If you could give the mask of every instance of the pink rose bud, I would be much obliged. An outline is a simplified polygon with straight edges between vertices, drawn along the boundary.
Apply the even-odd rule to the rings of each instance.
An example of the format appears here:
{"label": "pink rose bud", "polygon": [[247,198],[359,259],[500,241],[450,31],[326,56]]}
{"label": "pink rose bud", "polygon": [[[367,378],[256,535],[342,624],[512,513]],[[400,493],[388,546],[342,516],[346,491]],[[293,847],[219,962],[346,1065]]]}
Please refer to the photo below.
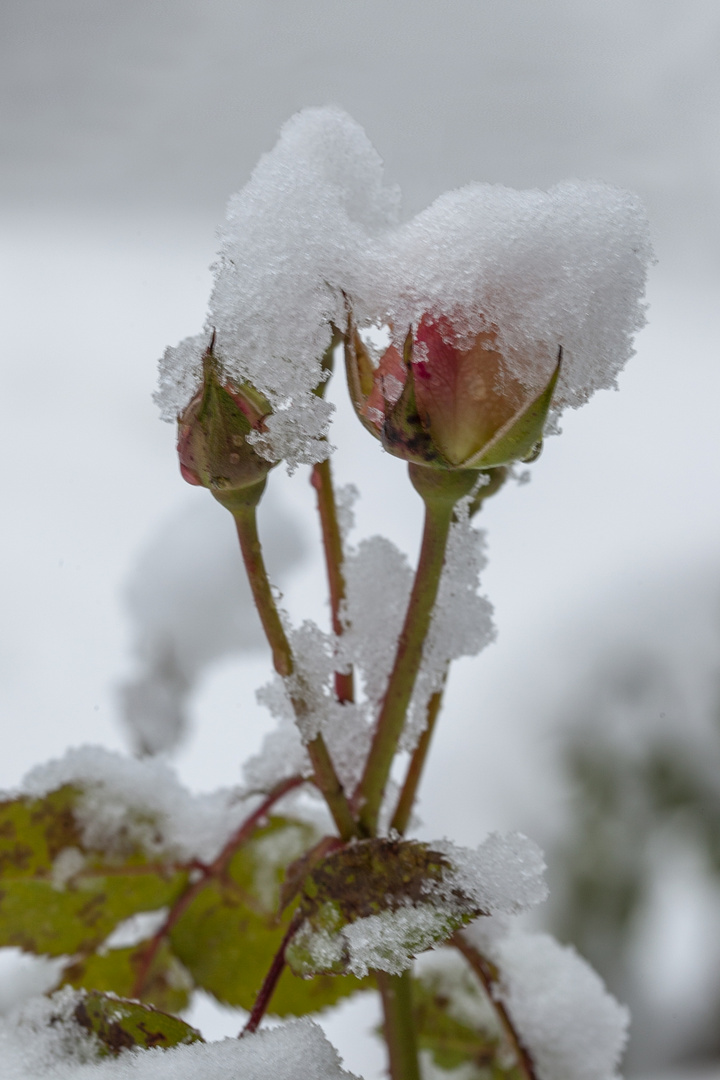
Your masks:
{"label": "pink rose bud", "polygon": [[271,409],[266,399],[249,384],[235,385],[223,380],[220,366],[213,352],[213,340],[203,358],[203,384],[178,419],[178,451],[181,474],[188,483],[207,487],[218,501],[232,510],[233,504],[244,500],[243,492],[262,483],[274,464],[259,455],[246,437],[254,431],[262,431]]}
{"label": "pink rose bud", "polygon": [[491,469],[517,460],[530,461],[539,453],[545,423],[559,372],[561,350],[549,381],[544,375],[541,390],[528,390],[513,374],[500,349],[496,333],[491,328],[476,335],[470,343],[460,341],[449,319],[424,316],[415,330],[408,334],[402,354],[391,344],[376,367],[351,320],[346,340],[346,361],[351,395],[358,417],[392,454],[415,463],[447,469]]}

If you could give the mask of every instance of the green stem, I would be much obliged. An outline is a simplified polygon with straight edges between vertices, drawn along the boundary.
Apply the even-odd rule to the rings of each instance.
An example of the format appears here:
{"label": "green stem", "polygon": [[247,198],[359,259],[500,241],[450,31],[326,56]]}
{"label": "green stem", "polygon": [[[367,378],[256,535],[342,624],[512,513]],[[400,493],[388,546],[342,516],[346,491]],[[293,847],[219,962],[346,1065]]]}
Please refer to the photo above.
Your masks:
{"label": "green stem", "polygon": [[360,809],[360,825],[363,835],[372,836],[376,833],[379,810],[405,720],[417,676],[439,586],[449,531],[452,523],[455,503],[472,489],[476,479],[476,473],[464,470],[442,471],[412,464],[409,468],[411,480],[425,502],[425,522],[420,554],[412,591],[392,670],[362,778],[355,799]]}
{"label": "green stem", "polygon": [[[321,525],[331,604],[332,627],[335,634],[339,637],[344,630],[340,617],[340,609],[346,594],[345,582],[342,570],[343,562],[343,551],[342,538],[339,526],[332,476],[330,458],[314,466],[311,475],[311,482],[317,493],[318,507]],[[345,673],[336,672],[335,677],[335,685],[338,701],[342,703],[354,701],[354,680],[352,671]]]}
{"label": "green stem", "polygon": [[420,1080],[420,1073],[412,1005],[411,971],[407,970],[400,975],[392,975],[379,971],[375,973],[382,1000],[384,1017],[384,1034],[389,1056],[389,1069],[391,1080]]}
{"label": "green stem", "polygon": [[280,676],[287,677],[292,674],[294,667],[292,651],[276,606],[266,569],[257,528],[257,516],[256,505],[250,504],[243,506],[237,506],[233,512],[242,554],[256,607],[267,639],[271,649],[275,669]]}
{"label": "green stem", "polygon": [[441,707],[445,682],[447,673],[444,674],[442,687],[431,696],[427,709],[427,719],[426,726],[411,757],[406,776],[391,823],[391,829],[402,835],[407,829],[427,756],[435,725]]}
{"label": "green stem", "polygon": [[[284,629],[272,592],[263,557],[257,527],[257,502],[262,492],[262,487],[255,498],[253,488],[245,502],[236,502],[232,509],[241,549],[253,596],[272,654],[275,669],[284,679],[292,675],[295,665],[291,647]],[[336,772],[322,734],[318,735],[306,745],[314,769],[316,785],[323,794],[341,837],[346,840],[357,834],[357,826],[344,791]],[[306,711],[305,702],[295,697],[290,697],[297,718],[301,719]]]}

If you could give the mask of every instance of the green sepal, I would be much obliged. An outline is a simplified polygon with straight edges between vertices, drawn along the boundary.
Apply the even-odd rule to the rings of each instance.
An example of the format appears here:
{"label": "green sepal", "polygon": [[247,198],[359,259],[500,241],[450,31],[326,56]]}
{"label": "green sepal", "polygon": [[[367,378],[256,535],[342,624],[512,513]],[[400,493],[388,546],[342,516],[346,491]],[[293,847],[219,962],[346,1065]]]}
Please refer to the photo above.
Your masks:
{"label": "green sepal", "polygon": [[509,420],[480,451],[463,463],[462,467],[483,470],[509,464],[518,460],[529,462],[535,460],[539,455],[542,445],[543,432],[562,364],[562,348],[560,348],[557,363],[552,375],[544,389],[523,409]]}
{"label": "green sepal", "polygon": [[22,797],[0,803],[0,946],[15,946],[31,953],[55,956],[94,952],[118,924],[133,915],[171,905],[187,882],[187,872],[151,862],[143,852],[128,845],[121,854],[97,852],[86,848],[74,810],[82,792],[68,785],[37,799]]}
{"label": "green sepal", "polygon": [[99,1044],[98,1057],[118,1056],[123,1050],[168,1048],[204,1041],[200,1033],[184,1021],[152,1007],[96,991],[90,991],[80,997],[73,1011],[73,1017],[76,1023],[87,1032],[95,1036]]}
{"label": "green sepal", "polygon": [[366,401],[373,389],[375,370],[370,356],[350,315],[349,317],[347,331],[344,337],[344,350],[346,371],[349,393],[357,415],[362,424],[377,440],[381,437],[378,427],[364,415]]}

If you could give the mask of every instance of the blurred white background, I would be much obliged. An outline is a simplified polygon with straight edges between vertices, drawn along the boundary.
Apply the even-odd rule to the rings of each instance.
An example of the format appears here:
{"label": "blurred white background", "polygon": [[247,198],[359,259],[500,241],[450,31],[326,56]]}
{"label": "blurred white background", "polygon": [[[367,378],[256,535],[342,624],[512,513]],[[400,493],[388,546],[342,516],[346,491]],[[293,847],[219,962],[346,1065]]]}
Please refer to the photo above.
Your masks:
{"label": "blurred white background", "polygon": [[[673,643],[720,624],[720,454],[717,407],[720,396],[720,8],[715,0],[330,0],[175,0],[4,0],[0,14],[2,288],[2,515],[0,693],[3,733],[0,784],[10,789],[30,766],[82,741],[126,748],[116,687],[133,672],[135,633],[123,595],[141,551],[166,518],[206,498],[178,477],[172,428],[159,422],[150,398],[162,349],[201,328],[209,289],[214,237],[228,195],[244,184],[258,156],[273,145],[282,121],[304,105],[336,103],[362,123],[413,214],[444,190],[477,179],[517,186],[546,186],[567,176],[604,179],[639,191],[648,203],[658,261],[651,274],[649,321],[619,388],[564,419],[562,437],[549,440],[527,486],[507,488],[484,512],[490,561],[483,583],[496,609],[498,644],[456,671],[422,794],[422,835],[476,844],[489,829],[520,828],[541,840],[552,837],[568,816],[568,791],[560,781],[555,722],[606,644],[671,626]],[[201,789],[238,781],[240,761],[258,746],[270,722],[253,698],[270,667],[259,653],[225,656],[206,668],[191,700],[193,730],[173,761],[188,784]],[[414,558],[420,514],[401,464],[383,454],[351,415],[338,379],[337,476],[361,487],[356,536],[384,531]],[[635,1059],[643,1069],[694,1054],[693,1013],[698,1008],[693,956],[707,945],[702,934],[680,961],[689,972],[647,1022]],[[302,472],[290,480],[277,470],[272,485],[293,514],[299,544],[309,552],[301,570],[282,578],[285,599],[294,615],[327,618],[311,490]],[[330,1025],[349,1067],[373,1075],[347,1025],[341,1018]],[[652,941],[666,941],[678,909],[671,906]],[[676,985],[675,972],[651,968],[647,977]],[[205,573],[202,551],[185,571],[189,579]],[[680,1033],[655,1042],[653,1023]],[[217,507],[217,529],[233,528]]]}

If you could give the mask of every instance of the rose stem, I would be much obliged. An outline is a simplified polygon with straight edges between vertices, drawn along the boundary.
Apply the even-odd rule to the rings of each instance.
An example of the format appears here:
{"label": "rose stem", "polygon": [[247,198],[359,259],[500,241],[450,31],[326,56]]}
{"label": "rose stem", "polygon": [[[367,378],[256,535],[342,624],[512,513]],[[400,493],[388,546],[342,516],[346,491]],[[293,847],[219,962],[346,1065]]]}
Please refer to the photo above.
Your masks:
{"label": "rose stem", "polygon": [[379,810],[422,659],[423,648],[437,595],[454,508],[458,500],[471,491],[476,479],[476,473],[469,470],[446,471],[411,464],[409,470],[411,480],[425,502],[425,521],[420,555],[410,599],[393,666],[363,774],[354,800],[360,808],[360,827],[363,835],[372,836],[376,833]]}
{"label": "rose stem", "polygon": [[390,1077],[394,1080],[420,1080],[420,1076],[415,1029],[412,1007],[412,991],[410,970],[394,976],[380,970],[375,973],[383,1004],[384,1020],[383,1031],[388,1050]]}
{"label": "rose stem", "polygon": [[391,829],[402,835],[407,829],[434,730],[435,724],[441,708],[444,685],[447,673],[443,677],[443,686],[431,696],[427,709],[427,720],[426,725],[412,754],[405,779],[391,823]]}
{"label": "rose stem", "polygon": [[[255,603],[272,652],[275,669],[282,677],[290,677],[295,667],[293,655],[273,596],[264,561],[257,528],[257,503],[262,493],[262,487],[255,498],[250,492],[246,502],[237,501],[232,508],[241,549]],[[357,827],[347,799],[334,767],[322,735],[318,735],[306,745],[314,769],[316,785],[323,794],[341,837],[346,840],[357,834]],[[306,710],[305,702],[292,697],[292,704],[297,718],[301,720]]]}
{"label": "rose stem", "polygon": [[238,1037],[242,1039],[243,1035],[255,1033],[269,1005],[270,1001],[285,967],[285,956],[287,947],[303,919],[301,912],[297,911],[290,923],[259,991],[249,1017]]}
{"label": "rose stem", "polygon": [[[331,604],[332,625],[335,635],[340,636],[344,630],[340,617],[340,608],[346,594],[343,572],[343,548],[337,513],[330,459],[314,465],[311,476],[311,482],[317,493],[318,509],[321,525]],[[342,703],[354,701],[354,680],[352,670],[347,673],[335,672],[335,685],[337,700]]]}

